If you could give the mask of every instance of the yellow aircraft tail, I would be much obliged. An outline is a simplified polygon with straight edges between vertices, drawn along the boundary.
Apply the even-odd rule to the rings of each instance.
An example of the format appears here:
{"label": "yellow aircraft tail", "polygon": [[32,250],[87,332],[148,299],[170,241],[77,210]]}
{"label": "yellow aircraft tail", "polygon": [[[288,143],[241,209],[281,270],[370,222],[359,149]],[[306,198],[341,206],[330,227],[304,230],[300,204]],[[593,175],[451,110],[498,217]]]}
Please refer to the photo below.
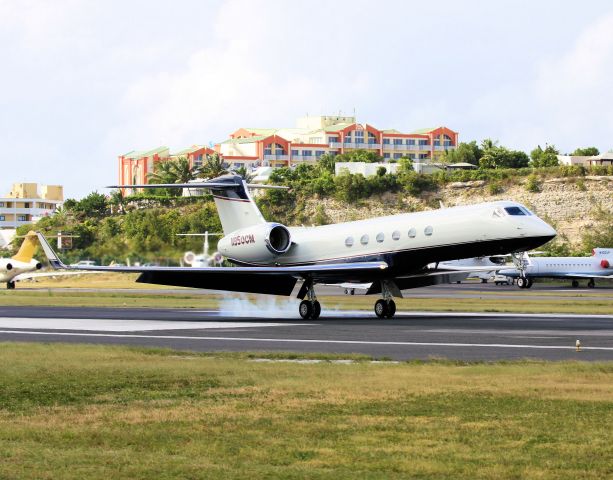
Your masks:
{"label": "yellow aircraft tail", "polygon": [[20,248],[17,254],[12,257],[13,260],[21,262],[28,263],[32,260],[38,241],[37,236],[35,231],[29,231],[26,235]]}

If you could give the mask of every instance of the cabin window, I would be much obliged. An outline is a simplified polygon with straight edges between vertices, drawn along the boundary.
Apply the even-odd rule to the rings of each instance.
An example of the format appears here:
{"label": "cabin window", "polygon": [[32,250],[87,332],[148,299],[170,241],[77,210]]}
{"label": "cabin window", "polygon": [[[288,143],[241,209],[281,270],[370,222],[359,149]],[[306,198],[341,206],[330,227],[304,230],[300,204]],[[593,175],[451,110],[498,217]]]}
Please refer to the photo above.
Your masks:
{"label": "cabin window", "polygon": [[349,247],[353,246],[354,242],[354,240],[352,236],[350,236],[346,238],[345,243],[346,246]]}
{"label": "cabin window", "polygon": [[505,207],[505,210],[509,215],[514,216],[522,216],[526,215],[526,212],[519,207],[515,206],[511,207]]}
{"label": "cabin window", "polygon": [[401,235],[400,231],[397,231],[397,230],[392,233],[392,239],[396,241],[400,239]]}
{"label": "cabin window", "polygon": [[365,234],[361,237],[360,241],[362,245],[367,245],[369,242],[369,236],[366,234]]}
{"label": "cabin window", "polygon": [[408,236],[411,238],[415,238],[417,233],[415,228],[410,228],[408,232]]}
{"label": "cabin window", "polygon": [[384,241],[385,237],[384,233],[380,232],[381,233],[378,233],[376,237],[376,241],[379,243],[382,243]]}
{"label": "cabin window", "polygon": [[431,236],[433,232],[433,227],[431,226],[427,226],[424,230],[425,235],[427,236]]}

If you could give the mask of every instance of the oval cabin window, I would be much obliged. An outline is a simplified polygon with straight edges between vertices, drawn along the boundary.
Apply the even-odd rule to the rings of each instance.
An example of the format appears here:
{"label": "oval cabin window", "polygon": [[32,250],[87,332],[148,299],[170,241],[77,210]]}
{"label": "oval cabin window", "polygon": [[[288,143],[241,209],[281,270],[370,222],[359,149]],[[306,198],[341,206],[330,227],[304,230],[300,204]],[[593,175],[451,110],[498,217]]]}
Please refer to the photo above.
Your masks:
{"label": "oval cabin window", "polygon": [[345,239],[345,244],[347,247],[351,247],[354,243],[354,241],[353,237],[349,236],[351,237],[347,237],[346,241]]}
{"label": "oval cabin window", "polygon": [[410,228],[408,232],[408,236],[411,238],[415,238],[417,233],[415,228]]}
{"label": "oval cabin window", "polygon": [[385,237],[384,233],[380,232],[382,233],[378,233],[376,237],[376,241],[379,243],[382,243],[384,241]]}
{"label": "oval cabin window", "polygon": [[366,234],[361,237],[360,241],[362,245],[367,245],[369,241],[369,236]]}
{"label": "oval cabin window", "polygon": [[400,231],[394,231],[392,234],[392,239],[397,241],[398,240],[399,240],[401,236]]}
{"label": "oval cabin window", "polygon": [[433,227],[431,226],[427,226],[424,230],[425,235],[427,236],[431,236],[433,232]]}

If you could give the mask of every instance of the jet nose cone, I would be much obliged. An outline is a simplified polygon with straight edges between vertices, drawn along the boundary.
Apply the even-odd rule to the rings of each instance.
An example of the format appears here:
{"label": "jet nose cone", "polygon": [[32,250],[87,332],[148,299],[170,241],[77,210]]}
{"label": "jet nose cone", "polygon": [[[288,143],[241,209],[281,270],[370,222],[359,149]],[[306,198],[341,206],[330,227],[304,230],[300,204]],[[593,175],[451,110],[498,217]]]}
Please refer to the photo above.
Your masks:
{"label": "jet nose cone", "polygon": [[548,241],[554,238],[557,234],[556,230],[544,221],[541,221],[541,224],[539,230],[539,234]]}

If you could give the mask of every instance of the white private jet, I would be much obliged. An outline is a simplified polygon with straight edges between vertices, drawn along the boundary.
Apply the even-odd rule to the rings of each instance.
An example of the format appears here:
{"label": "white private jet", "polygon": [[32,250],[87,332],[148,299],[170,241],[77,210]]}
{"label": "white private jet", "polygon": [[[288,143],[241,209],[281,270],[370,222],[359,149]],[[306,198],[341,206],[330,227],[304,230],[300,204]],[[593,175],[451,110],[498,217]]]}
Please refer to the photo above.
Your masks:
{"label": "white private jet", "polygon": [[[226,175],[201,184],[118,185],[108,188],[206,188],[212,191],[225,236],[218,242],[218,250],[237,267],[208,268],[91,266],[84,270],[127,272],[141,272],[137,282],[209,289],[290,296],[295,289],[300,300],[299,313],[303,319],[317,319],[322,310],[315,294],[315,284],[370,283],[367,294],[380,294],[374,309],[377,316],[391,318],[397,309],[392,297],[402,297],[401,290],[454,281],[475,270],[448,269],[437,266],[438,262],[464,258],[526,251],[538,247],[556,236],[554,229],[520,204],[506,201],[403,214],[337,224],[309,227],[289,227],[265,220],[249,193],[248,185],[238,176]],[[52,266],[61,269],[71,269],[63,264],[40,232],[39,239]],[[263,185],[253,185],[258,188],[282,188]],[[434,262],[434,268],[427,267]]]}
{"label": "white private jet", "polygon": [[593,289],[596,279],[608,279],[613,280],[613,248],[595,248],[591,257],[532,257],[525,253],[519,264],[512,268],[505,268],[498,270],[498,274],[517,279],[518,288],[531,288],[534,278],[547,278],[568,279],[572,280],[572,287],[578,288],[580,279],[588,279],[587,286]]}
{"label": "white private jet", "polygon": [[206,231],[204,234],[198,233],[176,234],[178,236],[200,236],[204,237],[203,248],[202,254],[197,254],[191,251],[186,252],[183,257],[183,262],[193,268],[208,267],[212,265],[220,265],[223,261],[223,256],[217,251],[211,255],[209,252],[209,236],[224,236],[220,233],[213,233]]}

